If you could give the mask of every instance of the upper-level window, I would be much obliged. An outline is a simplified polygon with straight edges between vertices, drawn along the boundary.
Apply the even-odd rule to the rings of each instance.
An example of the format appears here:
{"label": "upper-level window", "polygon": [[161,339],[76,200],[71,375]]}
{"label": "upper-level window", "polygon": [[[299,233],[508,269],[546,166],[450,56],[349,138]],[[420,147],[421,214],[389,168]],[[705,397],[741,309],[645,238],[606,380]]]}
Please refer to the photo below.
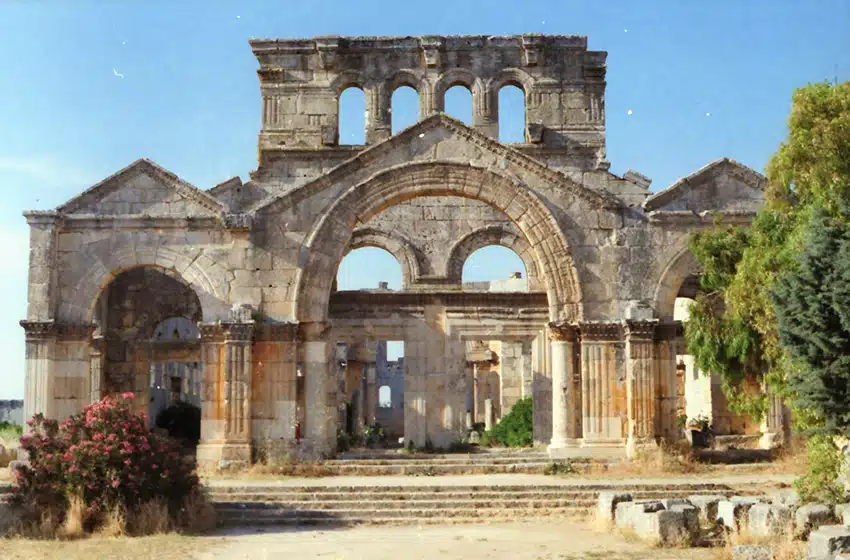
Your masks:
{"label": "upper-level window", "polygon": [[379,407],[384,408],[392,408],[392,403],[391,388],[386,385],[379,387]]}
{"label": "upper-level window", "polygon": [[525,143],[525,129],[526,125],[525,120],[525,97],[522,89],[514,85],[509,84],[502,87],[499,91],[498,107],[499,121],[499,141],[503,143]]}
{"label": "upper-level window", "polygon": [[341,145],[361,145],[365,144],[365,112],[366,108],[365,93],[360,89],[356,87],[349,87],[342,92],[339,98],[339,114],[338,118],[339,128],[339,138],[338,143]]}
{"label": "upper-level window", "polygon": [[463,289],[496,292],[528,292],[528,284],[525,265],[520,257],[511,249],[498,245],[490,245],[473,252],[465,261],[462,272]]}
{"label": "upper-level window", "polygon": [[391,100],[391,122],[392,134],[396,134],[418,122],[419,118],[419,95],[417,91],[409,86],[401,86],[394,91]]}
{"label": "upper-level window", "polygon": [[444,112],[448,115],[463,122],[468,126],[472,126],[473,106],[472,95],[469,89],[463,85],[455,85],[448,89],[445,94],[444,101]]}
{"label": "upper-level window", "polygon": [[363,247],[349,252],[340,262],[337,273],[337,289],[342,291],[355,290],[372,290],[381,289],[400,290],[402,286],[402,273],[401,266],[394,256],[386,250],[375,247]]}

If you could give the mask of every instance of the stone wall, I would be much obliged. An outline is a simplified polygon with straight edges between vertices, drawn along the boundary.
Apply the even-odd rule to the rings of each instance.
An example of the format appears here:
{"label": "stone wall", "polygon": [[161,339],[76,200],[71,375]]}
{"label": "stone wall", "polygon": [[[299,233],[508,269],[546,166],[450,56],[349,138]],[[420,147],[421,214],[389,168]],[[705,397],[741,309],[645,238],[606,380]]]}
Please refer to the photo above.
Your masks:
{"label": "stone wall", "polygon": [[0,422],[5,421],[15,425],[24,426],[24,418],[23,414],[24,408],[24,400],[0,400]]}

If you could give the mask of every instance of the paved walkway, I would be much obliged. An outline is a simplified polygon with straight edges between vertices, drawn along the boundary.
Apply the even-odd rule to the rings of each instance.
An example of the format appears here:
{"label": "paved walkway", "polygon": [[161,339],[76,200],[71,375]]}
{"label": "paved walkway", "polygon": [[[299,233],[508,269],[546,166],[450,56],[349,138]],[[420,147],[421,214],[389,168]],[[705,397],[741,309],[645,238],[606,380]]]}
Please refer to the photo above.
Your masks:
{"label": "paved walkway", "polygon": [[219,478],[205,479],[204,484],[212,488],[243,486],[269,486],[292,487],[312,486],[320,487],[359,486],[369,487],[376,486],[484,486],[493,485],[516,486],[524,485],[531,486],[551,485],[572,486],[605,485],[622,486],[640,484],[653,485],[720,484],[735,486],[757,484],[780,483],[789,484],[795,479],[795,475],[742,474],[721,475],[680,475],[648,478],[638,477],[612,477],[552,476],[525,474],[453,475],[427,477],[399,475],[385,476],[338,476],[318,478],[300,477],[274,478]]}

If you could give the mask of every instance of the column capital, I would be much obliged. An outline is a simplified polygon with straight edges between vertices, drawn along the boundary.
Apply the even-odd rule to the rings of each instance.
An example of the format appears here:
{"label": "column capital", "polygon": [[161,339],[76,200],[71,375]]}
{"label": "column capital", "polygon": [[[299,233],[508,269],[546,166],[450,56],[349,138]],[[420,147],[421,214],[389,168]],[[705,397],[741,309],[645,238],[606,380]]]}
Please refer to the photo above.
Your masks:
{"label": "column capital", "polygon": [[58,327],[54,321],[31,321],[23,320],[18,323],[25,331],[25,336],[27,340],[43,340],[56,338],[58,331]]}
{"label": "column capital", "polygon": [[290,342],[298,340],[299,330],[297,323],[259,323],[254,326],[254,334],[255,340],[268,342],[269,341],[276,342],[285,341]]}
{"label": "column capital", "polygon": [[598,322],[585,322],[580,324],[580,328],[581,336],[583,341],[601,342],[619,342],[624,339],[623,332],[623,325],[620,323]]}
{"label": "column capital", "polygon": [[628,340],[639,340],[652,341],[654,338],[658,321],[657,319],[651,319],[649,320],[628,320],[624,321],[624,331],[625,335]]}
{"label": "column capital", "polygon": [[577,325],[566,323],[549,323],[550,335],[550,339],[553,341],[570,342],[575,342],[578,336],[578,331],[579,329]]}
{"label": "column capital", "polygon": [[250,342],[253,338],[254,322],[243,323],[239,322],[217,322],[215,323],[200,324],[201,340],[209,342]]}
{"label": "column capital", "polygon": [[27,219],[27,223],[31,226],[52,226],[54,227],[58,225],[61,219],[61,214],[55,211],[26,211],[23,216]]}
{"label": "column capital", "polygon": [[675,321],[669,322],[660,322],[656,325],[655,332],[655,340],[673,340],[684,337],[684,328],[681,321]]}

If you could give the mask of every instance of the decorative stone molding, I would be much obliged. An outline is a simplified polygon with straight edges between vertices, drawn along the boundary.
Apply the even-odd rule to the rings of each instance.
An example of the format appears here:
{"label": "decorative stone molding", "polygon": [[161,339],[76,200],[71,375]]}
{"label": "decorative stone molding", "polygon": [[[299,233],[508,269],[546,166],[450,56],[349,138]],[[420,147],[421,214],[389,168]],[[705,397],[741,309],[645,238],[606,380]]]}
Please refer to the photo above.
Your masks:
{"label": "decorative stone molding", "polygon": [[649,341],[653,340],[656,328],[658,324],[658,320],[649,320],[645,321],[624,321],[624,335],[630,340],[644,340]]}
{"label": "decorative stone molding", "polygon": [[38,211],[34,210],[24,212],[24,215],[27,220],[27,223],[31,226],[54,226],[60,223],[63,216],[59,212],[53,211]]}
{"label": "decorative stone molding", "polygon": [[580,327],[581,337],[583,341],[594,342],[619,342],[624,340],[623,325],[619,323],[586,322],[588,323],[580,323]]}
{"label": "decorative stone molding", "polygon": [[253,338],[253,332],[254,326],[253,322],[249,323],[219,322],[199,325],[201,336],[201,340],[207,342],[250,342]]}
{"label": "decorative stone molding", "polygon": [[299,325],[296,323],[261,323],[254,326],[254,340],[264,342],[287,341],[297,342],[299,337]]}
{"label": "decorative stone molding", "polygon": [[684,337],[684,327],[681,321],[672,321],[668,322],[660,322],[656,325],[653,339],[667,341],[679,339]]}
{"label": "decorative stone molding", "polygon": [[227,230],[234,231],[247,231],[251,230],[253,223],[252,217],[250,214],[242,213],[227,213],[221,215],[222,223]]}
{"label": "decorative stone molding", "polygon": [[326,70],[332,69],[336,67],[338,59],[338,53],[340,38],[336,36],[330,36],[326,37],[320,37],[316,38],[316,44],[320,66]]}
{"label": "decorative stone molding", "polygon": [[58,332],[57,324],[53,321],[28,321],[24,320],[19,322],[20,326],[25,330],[25,335],[27,340],[43,340],[55,338]]}
{"label": "decorative stone molding", "polygon": [[57,323],[54,321],[20,321],[20,325],[25,331],[27,340],[38,340],[55,339],[65,341],[84,341],[91,340],[93,335],[96,330],[96,325],[76,325]]}
{"label": "decorative stone molding", "polygon": [[421,47],[422,47],[425,66],[429,68],[435,68],[439,67],[441,62],[440,51],[443,45],[443,38],[438,36],[423,36],[420,40]]}
{"label": "decorative stone molding", "polygon": [[524,65],[529,66],[537,66],[542,58],[542,44],[543,40],[541,36],[537,35],[523,35],[521,39],[522,43],[523,61]]}

